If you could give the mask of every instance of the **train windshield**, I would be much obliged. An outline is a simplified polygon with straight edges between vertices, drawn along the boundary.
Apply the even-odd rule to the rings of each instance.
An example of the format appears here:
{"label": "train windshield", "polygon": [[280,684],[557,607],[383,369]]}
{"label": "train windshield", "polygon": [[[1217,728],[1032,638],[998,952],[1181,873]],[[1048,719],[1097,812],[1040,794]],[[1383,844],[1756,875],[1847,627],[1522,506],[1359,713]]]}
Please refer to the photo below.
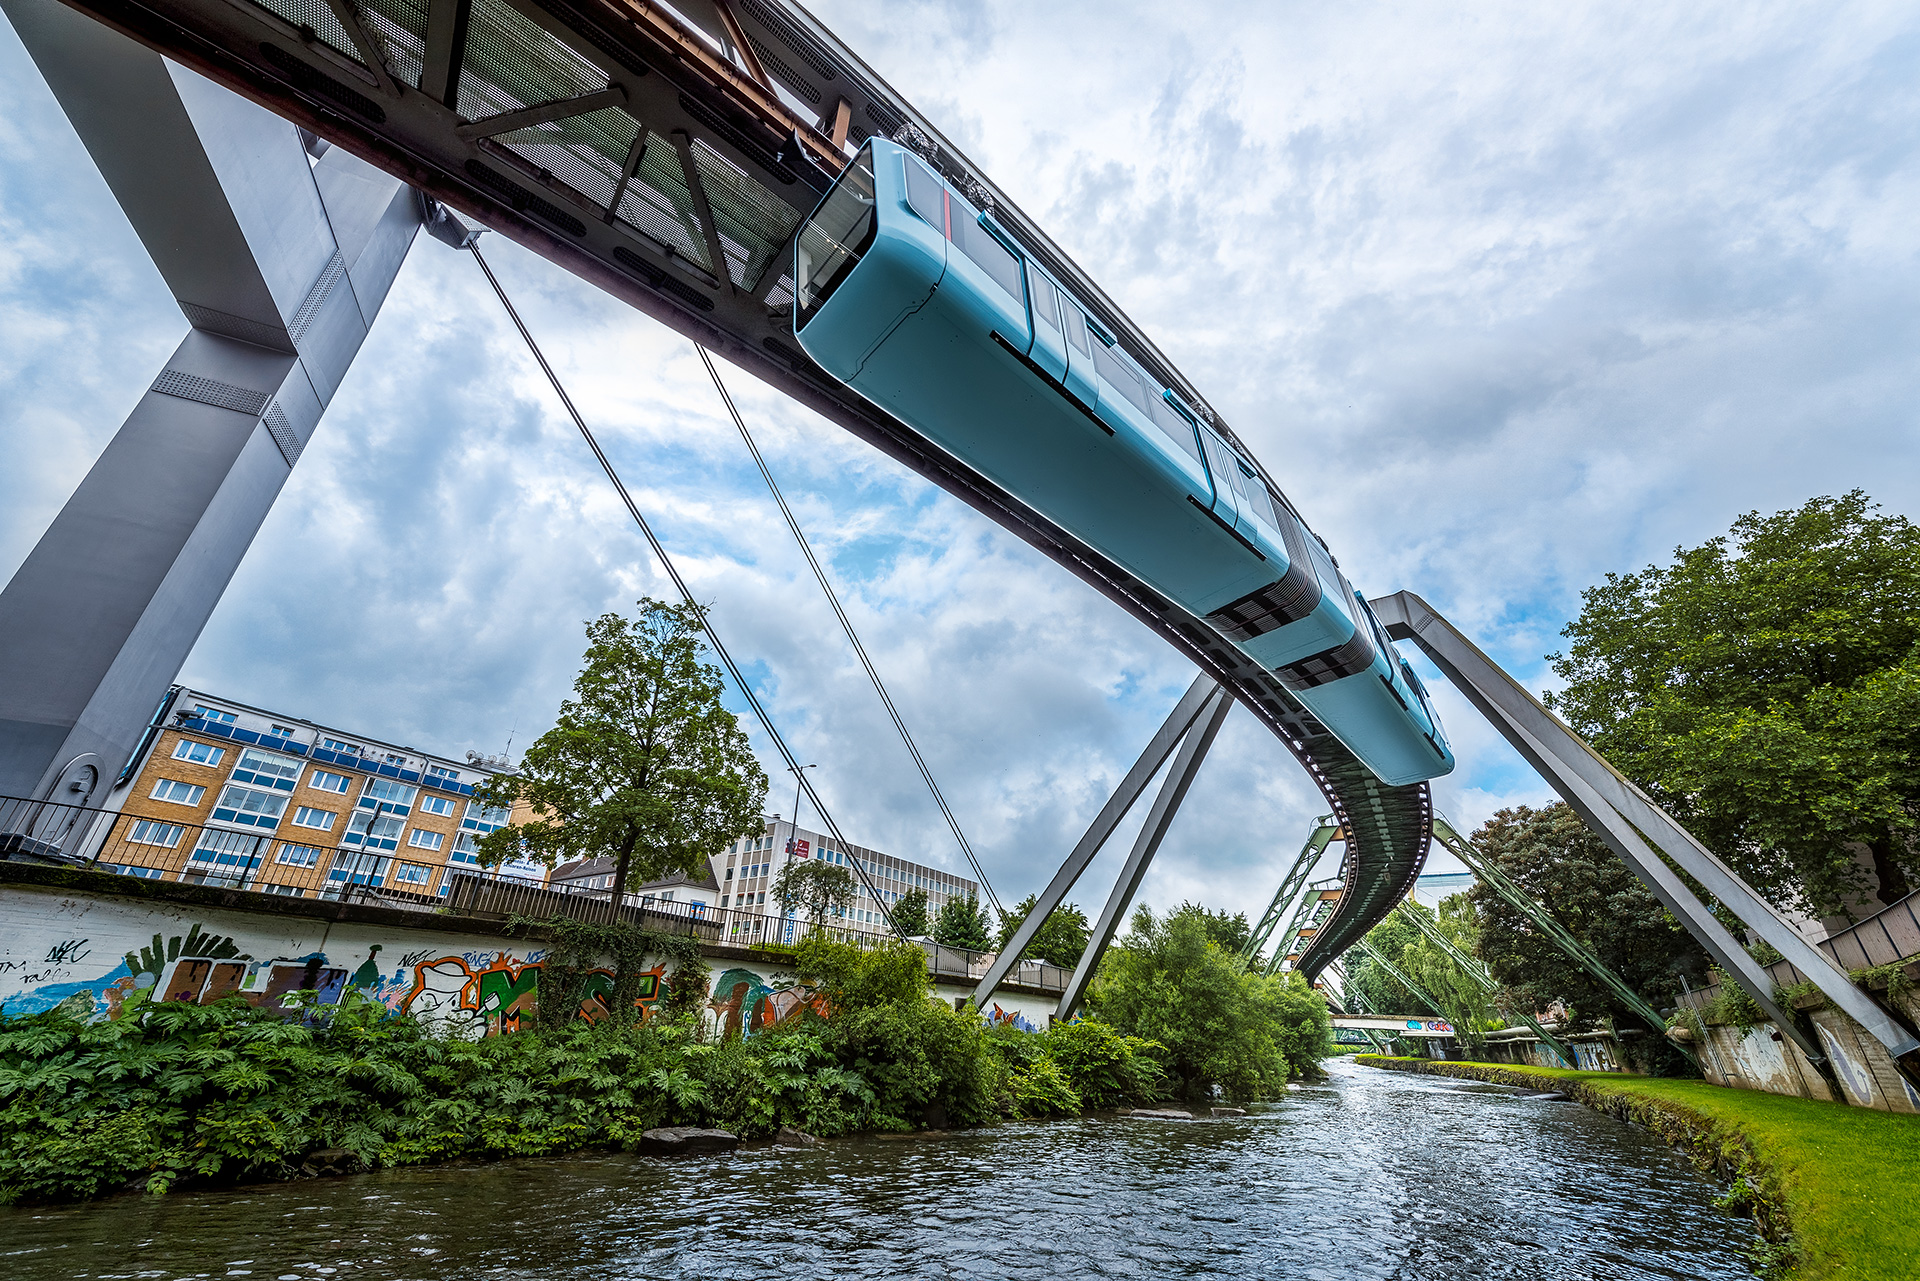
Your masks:
{"label": "train windshield", "polygon": [[876,232],[874,171],[871,146],[863,147],[803,227],[797,238],[795,275],[798,310],[796,327],[804,326],[841,284],[872,243]]}

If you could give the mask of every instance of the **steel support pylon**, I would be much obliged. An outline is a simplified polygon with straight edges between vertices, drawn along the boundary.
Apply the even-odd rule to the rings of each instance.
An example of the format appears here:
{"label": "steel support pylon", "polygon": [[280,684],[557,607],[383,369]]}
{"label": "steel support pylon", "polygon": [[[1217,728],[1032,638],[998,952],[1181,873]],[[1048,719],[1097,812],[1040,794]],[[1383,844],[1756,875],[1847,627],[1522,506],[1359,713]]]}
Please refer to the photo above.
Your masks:
{"label": "steel support pylon", "polygon": [[[1395,909],[1430,941],[1438,947],[1489,997],[1498,992],[1499,986],[1483,963],[1462,950],[1440,930],[1436,921],[1428,919],[1420,907],[1404,899]],[[1567,1044],[1546,1030],[1531,1013],[1521,1012],[1512,1016],[1534,1033],[1540,1041],[1554,1051],[1568,1068],[1578,1068],[1578,1061]]]}
{"label": "steel support pylon", "polygon": [[1588,745],[1431,606],[1414,593],[1402,592],[1369,602],[1391,638],[1414,641],[1504,737],[1612,849],[1824,1075],[1832,1069],[1808,1021],[1776,1002],[1772,978],[1681,879],[1683,872],[1813,982],[1830,1003],[1879,1041],[1908,1081],[1920,1084],[1920,1037],[1853,982],[1826,954],[1802,937],[1773,906]]}
{"label": "steel support pylon", "polygon": [[[1438,813],[1432,823],[1433,840],[1454,855],[1501,898],[1521,913],[1567,956],[1625,1003],[1657,1037],[1665,1039],[1666,1022],[1656,1010],[1564,927],[1542,905],[1520,887]],[[1690,1048],[1669,1040],[1687,1059],[1697,1065],[1699,1061]]]}
{"label": "steel support pylon", "polygon": [[[1058,908],[1095,856],[1166,761],[1182,744],[1211,706],[1222,720],[1232,701],[1224,689],[1204,673],[1193,682],[1039,896],[1031,910],[977,985],[973,997],[976,1007],[983,1008],[1054,909]],[[1168,824],[1187,788],[1182,784],[1163,818]],[[1137,870],[1142,874],[1160,843],[1156,838]],[[1091,956],[1097,964],[1096,949],[1092,940],[1082,958],[1083,968]],[[1191,759],[1188,773],[1197,768],[1204,748]],[[1169,786],[1181,772],[1177,767],[1168,780]],[[1153,828],[1151,815],[1146,830]]]}
{"label": "steel support pylon", "polygon": [[147,728],[367,335],[420,225],[419,202],[405,185],[338,148],[307,142],[292,124],[55,0],[0,0],[4,10],[150,254],[192,328],[0,596],[0,793],[100,805]]}
{"label": "steel support pylon", "polygon": [[1339,825],[1331,815],[1317,819],[1306,843],[1285,875],[1263,915],[1250,934],[1248,942],[1242,949],[1241,961],[1250,967],[1257,959],[1261,950],[1274,934],[1281,919],[1287,915],[1327,847],[1340,833]]}

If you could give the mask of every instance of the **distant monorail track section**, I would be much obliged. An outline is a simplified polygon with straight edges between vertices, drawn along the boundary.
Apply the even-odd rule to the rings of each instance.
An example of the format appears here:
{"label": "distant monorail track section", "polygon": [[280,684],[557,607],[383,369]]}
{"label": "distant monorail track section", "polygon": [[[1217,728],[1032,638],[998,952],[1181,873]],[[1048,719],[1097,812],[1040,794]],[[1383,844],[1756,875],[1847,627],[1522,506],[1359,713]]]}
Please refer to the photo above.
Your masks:
{"label": "distant monorail track section", "polygon": [[[989,211],[1141,368],[1188,403],[1225,442],[1254,459],[1215,410],[1108,296],[930,123],[812,16],[783,0],[688,0],[671,8],[635,0],[70,0],[69,5],[358,156],[578,275],[747,370],[956,496],[1091,584],[1233,692],[1301,760],[1347,833],[1346,892],[1299,965],[1310,976],[1346,949],[1408,892],[1429,847],[1431,804],[1427,784],[1384,785],[1275,677],[1209,627],[1110,559],[823,371],[792,338],[793,235],[860,145],[873,135],[905,140],[958,190]],[[194,323],[219,332],[219,315],[201,308]]]}

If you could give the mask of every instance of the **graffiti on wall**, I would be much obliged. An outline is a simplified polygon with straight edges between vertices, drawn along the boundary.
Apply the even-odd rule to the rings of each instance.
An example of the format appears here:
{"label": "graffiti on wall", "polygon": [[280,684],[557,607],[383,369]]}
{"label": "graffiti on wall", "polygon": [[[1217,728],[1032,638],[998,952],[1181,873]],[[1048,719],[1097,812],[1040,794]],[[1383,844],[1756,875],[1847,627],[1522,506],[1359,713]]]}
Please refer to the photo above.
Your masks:
{"label": "graffiti on wall", "polygon": [[749,1035],[780,1025],[809,1008],[824,1018],[827,1012],[826,1000],[810,987],[796,984],[777,984],[749,969],[734,967],[724,971],[715,980],[709,1001],[712,1028],[724,1038]]}

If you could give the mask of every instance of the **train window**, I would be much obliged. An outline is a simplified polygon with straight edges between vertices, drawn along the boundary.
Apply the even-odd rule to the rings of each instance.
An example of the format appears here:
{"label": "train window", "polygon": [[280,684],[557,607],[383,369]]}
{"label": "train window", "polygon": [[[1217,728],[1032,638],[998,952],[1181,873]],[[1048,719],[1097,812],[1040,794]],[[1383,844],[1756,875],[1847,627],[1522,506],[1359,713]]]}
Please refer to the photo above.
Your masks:
{"label": "train window", "polygon": [[1321,583],[1323,599],[1338,608],[1358,630],[1358,625],[1353,618],[1351,598],[1344,586],[1344,581],[1324,544],[1316,534],[1308,544],[1309,553]]}
{"label": "train window", "polygon": [[859,152],[798,235],[796,251],[797,296],[800,306],[798,321],[803,327],[848,275],[871,244],[876,232],[874,170],[870,145]]}
{"label": "train window", "polygon": [[945,237],[946,233],[946,191],[942,182],[917,161],[904,156],[907,200],[913,211]]}
{"label": "train window", "polygon": [[1151,409],[1138,375],[1125,365],[1113,351],[1103,344],[1093,349],[1095,367],[1104,379],[1145,414],[1151,415]]}
{"label": "train window", "polygon": [[1053,286],[1045,277],[1040,275],[1035,265],[1031,261],[1027,265],[1028,283],[1035,317],[1055,329],[1060,327],[1057,297]]}
{"label": "train window", "polygon": [[979,267],[1016,302],[1023,302],[1020,260],[978,221],[978,216],[962,201],[950,197],[951,236],[954,244]]}
{"label": "train window", "polygon": [[1150,415],[1157,426],[1169,437],[1197,461],[1202,457],[1196,443],[1194,426],[1162,400],[1157,398],[1149,401]]}
{"label": "train window", "polygon": [[1072,302],[1065,302],[1065,332],[1075,348],[1083,356],[1090,356],[1090,351],[1086,317]]}

